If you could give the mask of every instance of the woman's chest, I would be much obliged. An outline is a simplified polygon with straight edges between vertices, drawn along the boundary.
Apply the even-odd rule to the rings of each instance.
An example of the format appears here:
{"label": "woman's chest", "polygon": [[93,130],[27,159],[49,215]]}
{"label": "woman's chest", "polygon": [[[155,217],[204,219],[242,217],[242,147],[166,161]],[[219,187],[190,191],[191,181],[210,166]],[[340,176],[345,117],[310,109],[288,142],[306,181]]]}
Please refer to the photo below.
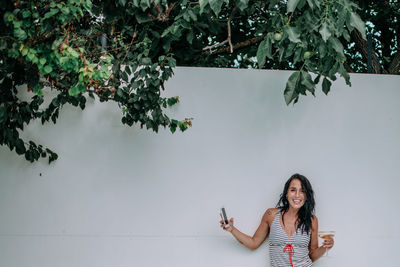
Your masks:
{"label": "woman's chest", "polygon": [[[305,231],[300,230],[302,229],[297,229],[297,231],[294,227],[291,229],[283,229],[278,220],[278,222],[274,222],[271,226],[269,240],[270,238],[270,243],[277,245],[285,245],[289,243],[293,245],[293,246],[304,247],[308,247],[308,246],[310,242],[310,235]],[[286,230],[290,232],[288,232],[284,231]]]}

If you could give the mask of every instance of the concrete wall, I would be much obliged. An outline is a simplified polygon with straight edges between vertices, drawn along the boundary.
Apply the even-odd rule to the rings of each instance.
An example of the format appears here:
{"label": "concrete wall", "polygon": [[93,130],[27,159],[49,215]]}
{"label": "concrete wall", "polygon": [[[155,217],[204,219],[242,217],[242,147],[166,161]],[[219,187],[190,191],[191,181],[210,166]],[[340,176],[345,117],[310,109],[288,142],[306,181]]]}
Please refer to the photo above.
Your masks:
{"label": "concrete wall", "polygon": [[179,95],[181,102],[169,111],[176,118],[194,117],[193,127],[186,132],[172,134],[166,130],[156,134],[148,131],[122,126],[120,112],[115,105],[89,101],[85,112],[69,106],[63,110],[56,125],[31,124],[24,135],[57,151],[60,158],[50,166],[44,161],[32,165],[4,147],[0,147],[0,266],[15,267],[86,267],[90,266],[153,267],[269,266],[267,241],[257,251],[249,251],[219,228],[219,208],[224,204],[229,216],[235,217],[236,227],[249,234],[254,233],[266,208],[274,207],[288,177],[295,172],[307,175],[315,190],[320,229],[336,230],[336,244],[329,257],[320,259],[314,266],[398,266],[400,179],[398,169],[400,165],[400,104],[399,76],[351,75],[353,87],[347,87],[341,79],[335,83],[329,96],[323,95],[318,88],[317,98],[310,96],[301,98],[297,105],[286,107],[283,97],[283,89],[290,72],[227,69],[177,68],[175,76],[168,82],[166,94],[170,96]]}

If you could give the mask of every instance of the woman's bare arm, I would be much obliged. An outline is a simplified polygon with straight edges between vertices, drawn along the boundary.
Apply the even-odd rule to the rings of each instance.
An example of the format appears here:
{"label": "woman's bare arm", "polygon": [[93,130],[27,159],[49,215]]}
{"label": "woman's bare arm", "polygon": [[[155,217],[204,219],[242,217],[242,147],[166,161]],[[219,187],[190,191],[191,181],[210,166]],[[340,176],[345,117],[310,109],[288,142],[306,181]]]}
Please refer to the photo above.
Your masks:
{"label": "woman's bare arm", "polygon": [[323,245],[319,247],[318,244],[318,220],[316,216],[314,216],[312,220],[311,238],[309,251],[310,250],[309,256],[313,262],[320,258],[326,251],[328,249],[332,248],[334,244],[334,240],[333,239],[325,240],[324,241]]}
{"label": "woman's bare arm", "polygon": [[222,220],[221,224],[225,230],[229,231],[238,241],[246,247],[252,250],[257,249],[263,242],[267,237],[269,233],[270,226],[276,214],[277,209],[268,209],[263,216],[260,224],[253,236],[250,236],[243,233],[236,228],[233,223],[233,217],[229,221],[229,225],[226,226]]}

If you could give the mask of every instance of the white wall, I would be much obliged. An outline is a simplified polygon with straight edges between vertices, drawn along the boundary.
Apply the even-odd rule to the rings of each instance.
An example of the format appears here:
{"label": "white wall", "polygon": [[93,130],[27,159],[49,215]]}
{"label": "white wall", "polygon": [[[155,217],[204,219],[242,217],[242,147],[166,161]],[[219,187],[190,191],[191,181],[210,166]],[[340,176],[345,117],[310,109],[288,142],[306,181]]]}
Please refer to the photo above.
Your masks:
{"label": "white wall", "polygon": [[399,76],[351,75],[353,87],[347,87],[341,79],[334,83],[330,96],[325,96],[318,90],[317,97],[302,97],[297,105],[286,107],[283,97],[283,89],[290,72],[227,69],[177,68],[176,74],[167,84],[167,96],[179,95],[181,102],[169,111],[177,118],[194,117],[193,127],[184,133],[171,134],[166,130],[158,134],[120,124],[120,112],[113,103],[101,104],[91,101],[83,113],[77,108],[65,107],[57,124],[42,126],[38,123],[28,127],[25,136],[48,146],[59,154],[59,159],[51,166],[44,161],[32,165],[4,147],[0,148],[0,266],[14,267],[163,266],[180,267],[269,266],[267,241],[256,251],[247,250],[219,228],[219,207],[225,205],[229,216],[234,216],[237,228],[253,235],[266,208],[275,206],[284,183],[292,173],[299,172],[309,177],[315,190],[320,228],[337,231],[336,244],[329,258],[323,258],[314,266],[396,266],[399,240],[400,167],[400,104]]}

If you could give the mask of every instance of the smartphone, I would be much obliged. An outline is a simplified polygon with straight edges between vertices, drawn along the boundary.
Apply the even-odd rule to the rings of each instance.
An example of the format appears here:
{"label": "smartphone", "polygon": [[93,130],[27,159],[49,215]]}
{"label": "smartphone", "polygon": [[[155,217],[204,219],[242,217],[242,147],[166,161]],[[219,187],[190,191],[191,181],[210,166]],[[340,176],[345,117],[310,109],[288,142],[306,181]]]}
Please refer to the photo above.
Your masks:
{"label": "smartphone", "polygon": [[221,209],[222,216],[225,223],[227,226],[229,224],[225,209],[223,206]]}

